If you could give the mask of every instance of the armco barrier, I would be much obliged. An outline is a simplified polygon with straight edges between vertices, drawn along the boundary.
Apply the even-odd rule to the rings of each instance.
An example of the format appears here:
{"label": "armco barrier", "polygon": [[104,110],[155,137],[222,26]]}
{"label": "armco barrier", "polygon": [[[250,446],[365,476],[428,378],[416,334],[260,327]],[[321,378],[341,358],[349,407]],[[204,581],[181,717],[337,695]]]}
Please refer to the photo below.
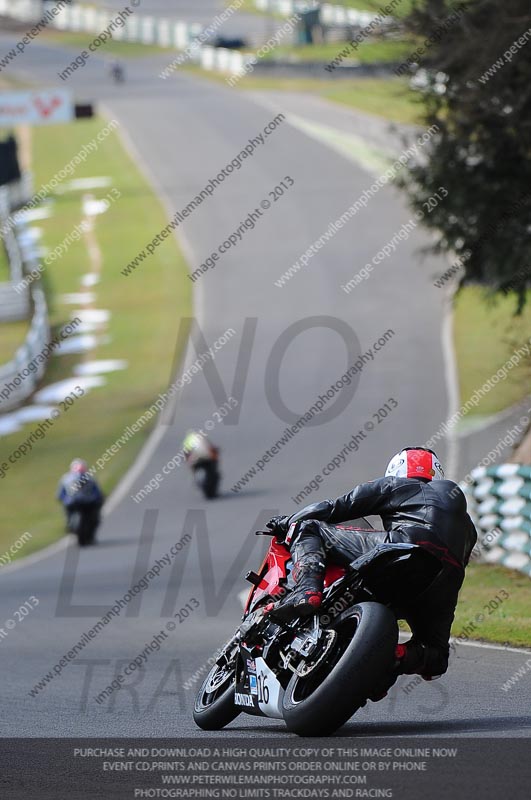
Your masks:
{"label": "armco barrier", "polygon": [[9,209],[10,214],[21,208],[32,198],[32,175],[28,172],[24,172],[19,180],[10,183],[8,188],[4,186],[0,188],[0,193],[3,189],[5,201]]}
{"label": "armco barrier", "polygon": [[[112,33],[113,38],[117,40],[136,42],[144,44],[176,49],[186,49],[202,31],[204,27],[198,23],[190,23],[144,15],[136,12],[125,19],[122,27],[116,27]],[[80,31],[97,34],[105,30],[117,16],[117,11],[101,10],[86,6],[65,6],[56,17],[55,26],[60,29]]]}
{"label": "armco barrier", "polygon": [[[40,280],[33,281],[30,288],[17,293],[13,287],[22,280],[25,273],[30,272],[38,267],[38,260],[33,250],[33,246],[24,234],[27,225],[23,217],[11,228],[8,216],[31,198],[31,179],[26,175],[20,182],[0,187],[0,229],[5,231],[4,238],[11,271],[11,282],[2,285],[4,292],[10,293],[12,298],[9,302],[11,309],[17,301],[22,307],[22,318],[27,318],[33,309],[30,327],[24,343],[18,349],[12,360],[0,367],[0,391],[8,386],[10,396],[0,401],[0,413],[11,410],[19,406],[32,394],[45,372],[46,363],[35,364],[34,360],[50,341],[50,331],[46,298]],[[21,380],[20,374],[31,362],[34,368]]]}
{"label": "armco barrier", "polygon": [[[169,20],[140,14],[135,9],[135,13],[126,18],[123,27],[116,27],[112,34],[115,39],[157,45],[170,48],[183,49],[189,46],[204,28],[201,24]],[[47,23],[55,28],[98,34],[105,30],[118,15],[118,11],[98,9],[94,7],[74,4],[65,6]],[[37,0],[0,0],[0,15],[14,18],[21,21],[34,23],[43,18],[47,5]]]}
{"label": "armco barrier", "polygon": [[202,68],[206,70],[214,70],[222,72],[226,72],[235,75],[244,74],[246,65],[254,61],[253,55],[242,53],[238,51],[224,48],[215,48],[211,46],[205,45],[200,48],[198,59]]}
{"label": "armco barrier", "polygon": [[[123,27],[116,27],[111,35],[117,40],[133,42],[173,49],[188,51],[187,60],[198,63],[205,69],[218,71],[234,75],[242,74],[247,63],[253,60],[253,54],[222,48],[214,48],[205,44],[191,47],[204,30],[202,24],[179,21],[144,15],[135,10],[135,13],[125,19]],[[106,29],[117,16],[117,12],[83,5],[69,5],[62,8],[48,24],[62,30],[80,31],[97,35]],[[377,17],[373,12],[356,10],[325,3],[321,5],[321,21],[327,28],[354,27],[366,27]],[[43,6],[41,0],[0,0],[0,15],[12,17],[22,21],[34,23],[43,17]],[[257,8],[290,16],[302,10],[316,7],[320,4],[298,0],[255,0]],[[381,20],[380,25],[384,26],[393,20],[389,17]]]}
{"label": "armco barrier", "polygon": [[[34,311],[29,330],[25,342],[17,351],[13,359],[5,365],[0,368],[0,391],[7,387],[10,393],[8,398],[0,401],[0,413],[11,410],[19,406],[32,394],[45,373],[47,363],[35,364],[34,360],[43,350],[50,340],[50,332],[47,305],[43,289],[38,281],[32,285],[32,295]],[[27,368],[31,362],[34,366],[34,371],[30,372],[28,376],[20,377],[20,373]]]}
{"label": "armco barrier", "polygon": [[477,528],[484,560],[489,563],[498,563],[510,568],[519,570],[531,577],[531,465],[503,464],[489,467],[479,467],[473,470],[470,475],[471,483],[460,484],[467,497],[469,510]]}
{"label": "armco barrier", "polygon": [[[201,64],[202,68],[235,74],[240,73],[253,55],[243,54],[238,51],[204,45],[192,47],[204,29],[201,24],[185,22],[144,15],[136,12],[125,19],[123,27],[116,27],[112,34],[114,39],[173,49],[188,51],[187,60]],[[117,15],[117,11],[103,10],[81,4],[63,7],[49,24],[60,30],[68,30],[98,35],[108,27]],[[40,0],[25,0],[19,5],[13,4],[13,0],[0,0],[0,15],[10,16],[25,22],[34,22],[43,17],[43,12]]]}
{"label": "armco barrier", "polygon": [[21,254],[14,233],[16,225],[16,214],[32,197],[32,179],[30,173],[24,173],[20,179],[0,187],[0,238],[7,253],[12,281],[17,282],[23,277],[23,268]]}
{"label": "armco barrier", "polygon": [[37,0],[0,0],[0,15],[24,21],[37,20],[42,13],[42,3]]}

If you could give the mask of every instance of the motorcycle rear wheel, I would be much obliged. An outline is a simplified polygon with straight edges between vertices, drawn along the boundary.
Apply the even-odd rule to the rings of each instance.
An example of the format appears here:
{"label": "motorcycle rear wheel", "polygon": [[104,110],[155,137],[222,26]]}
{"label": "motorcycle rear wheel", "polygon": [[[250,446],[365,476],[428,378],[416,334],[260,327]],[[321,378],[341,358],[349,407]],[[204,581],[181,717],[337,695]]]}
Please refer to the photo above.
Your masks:
{"label": "motorcycle rear wheel", "polygon": [[398,628],[395,616],[387,607],[375,602],[363,602],[354,607],[352,616],[337,625],[338,638],[335,645],[327,656],[314,670],[304,677],[294,674],[290,680],[283,696],[282,709],[285,722],[290,731],[302,736],[316,736],[329,735],[346,723],[376,689],[391,682],[394,659],[394,652],[398,638]]}
{"label": "motorcycle rear wheel", "polygon": [[197,468],[196,473],[196,480],[206,499],[213,499],[217,497],[220,479],[220,475],[217,468],[217,464],[213,462],[211,462]]}
{"label": "motorcycle rear wheel", "polygon": [[97,516],[95,511],[91,509],[87,509],[87,510],[79,512],[80,517],[76,532],[77,534],[79,546],[82,547],[88,546],[94,544],[95,541],[98,524]]}

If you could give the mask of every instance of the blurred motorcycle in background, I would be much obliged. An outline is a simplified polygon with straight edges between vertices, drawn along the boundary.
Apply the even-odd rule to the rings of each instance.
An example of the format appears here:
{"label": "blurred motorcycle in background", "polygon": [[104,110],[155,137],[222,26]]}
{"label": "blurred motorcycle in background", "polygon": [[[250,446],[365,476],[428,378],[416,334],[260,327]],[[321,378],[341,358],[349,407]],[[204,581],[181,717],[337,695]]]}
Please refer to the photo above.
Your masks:
{"label": "blurred motorcycle in background", "polygon": [[188,466],[192,471],[196,485],[203,493],[206,499],[214,499],[217,495],[221,476],[219,470],[219,448],[215,447],[201,432],[190,431],[185,438],[183,448]]}

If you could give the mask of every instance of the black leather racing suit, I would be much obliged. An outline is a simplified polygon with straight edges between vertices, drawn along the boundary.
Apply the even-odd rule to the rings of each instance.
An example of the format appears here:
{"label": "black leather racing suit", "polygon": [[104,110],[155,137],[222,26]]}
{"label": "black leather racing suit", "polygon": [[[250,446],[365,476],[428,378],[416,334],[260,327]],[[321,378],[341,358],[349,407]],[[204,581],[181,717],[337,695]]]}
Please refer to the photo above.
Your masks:
{"label": "black leather racing suit", "polygon": [[[449,638],[460,588],[464,578],[464,570],[477,539],[476,530],[467,512],[465,495],[454,482],[447,480],[428,481],[423,479],[386,477],[356,486],[351,492],[332,501],[328,500],[310,505],[290,517],[289,524],[302,520],[290,545],[306,545],[307,552],[325,549],[341,559],[351,560],[370,551],[381,542],[411,542],[424,547],[439,557],[444,565],[444,569],[417,607],[407,610],[406,619],[414,635],[408,644],[408,655],[401,671],[409,673],[415,672],[427,677],[442,674],[447,670],[449,653]],[[371,515],[380,515],[385,531],[361,531],[336,524]]]}

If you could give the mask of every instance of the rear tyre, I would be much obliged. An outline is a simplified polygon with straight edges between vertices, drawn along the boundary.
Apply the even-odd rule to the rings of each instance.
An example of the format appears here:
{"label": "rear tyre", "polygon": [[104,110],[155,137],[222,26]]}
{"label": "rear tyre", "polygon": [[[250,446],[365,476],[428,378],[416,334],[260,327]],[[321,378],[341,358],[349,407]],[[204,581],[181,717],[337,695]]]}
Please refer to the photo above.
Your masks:
{"label": "rear tyre", "polygon": [[217,496],[220,476],[216,463],[212,462],[205,471],[204,490],[205,497],[208,499],[213,499]]}
{"label": "rear tyre", "polygon": [[89,537],[87,531],[87,520],[84,511],[80,509],[76,509],[71,514],[69,522],[69,530],[76,535],[80,547],[86,546],[89,542]]}
{"label": "rear tyre", "polygon": [[83,523],[78,531],[78,543],[80,547],[85,547],[91,544],[91,540],[90,533],[86,529]]}
{"label": "rear tyre", "polygon": [[294,674],[290,680],[284,694],[282,707],[284,719],[289,730],[301,736],[317,736],[330,734],[343,725],[362,705],[373,692],[383,685],[390,685],[392,681],[395,648],[398,640],[398,627],[394,614],[383,605],[371,601],[354,606],[352,616],[341,622],[334,628],[338,635],[335,645],[323,661],[305,677]]}
{"label": "rear tyre", "polygon": [[67,530],[71,533],[79,537],[79,532],[81,524],[81,516],[80,512],[76,510],[69,513],[67,524]]}
{"label": "rear tyre", "polygon": [[216,462],[209,462],[197,468],[197,475],[198,483],[206,499],[213,499],[217,496],[220,477]]}
{"label": "rear tyre", "polygon": [[194,705],[193,718],[197,726],[204,730],[220,730],[235,719],[240,713],[240,709],[234,704],[235,676],[237,655],[232,663],[222,666],[214,665],[201,686],[196,696]]}
{"label": "rear tyre", "polygon": [[77,529],[77,533],[79,545],[82,547],[94,544],[96,535],[97,528],[99,523],[99,512],[91,508],[87,508],[82,511],[78,512],[80,519]]}

